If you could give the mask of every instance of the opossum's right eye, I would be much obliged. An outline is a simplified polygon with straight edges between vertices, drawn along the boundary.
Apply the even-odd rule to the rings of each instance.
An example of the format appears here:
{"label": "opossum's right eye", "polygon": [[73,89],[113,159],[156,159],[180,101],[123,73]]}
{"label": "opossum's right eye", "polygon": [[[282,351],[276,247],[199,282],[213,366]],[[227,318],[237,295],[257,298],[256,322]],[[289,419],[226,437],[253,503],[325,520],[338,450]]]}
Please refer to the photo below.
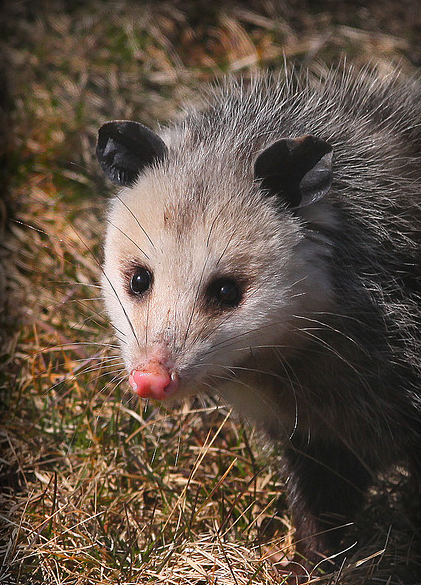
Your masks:
{"label": "opossum's right eye", "polygon": [[152,281],[152,275],[147,268],[140,266],[135,269],[135,270],[131,277],[130,282],[130,290],[133,294],[137,295],[141,295],[145,293],[151,287]]}
{"label": "opossum's right eye", "polygon": [[228,278],[218,278],[210,284],[207,290],[207,296],[208,300],[211,304],[220,306],[222,308],[234,308],[240,304],[243,294],[239,284],[234,279]]}

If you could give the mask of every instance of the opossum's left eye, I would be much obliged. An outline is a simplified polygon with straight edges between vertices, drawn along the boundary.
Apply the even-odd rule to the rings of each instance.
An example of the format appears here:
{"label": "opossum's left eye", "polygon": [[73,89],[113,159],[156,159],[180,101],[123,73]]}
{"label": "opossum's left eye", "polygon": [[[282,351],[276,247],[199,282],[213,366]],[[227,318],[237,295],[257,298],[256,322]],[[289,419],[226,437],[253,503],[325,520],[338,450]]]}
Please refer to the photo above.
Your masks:
{"label": "opossum's left eye", "polygon": [[238,306],[242,298],[242,291],[240,286],[234,279],[228,278],[219,278],[211,282],[206,293],[208,301],[223,307],[224,308],[232,308]]}
{"label": "opossum's left eye", "polygon": [[135,270],[132,275],[130,281],[130,291],[136,295],[141,295],[145,293],[150,287],[152,283],[152,276],[148,269],[142,266],[138,266]]}

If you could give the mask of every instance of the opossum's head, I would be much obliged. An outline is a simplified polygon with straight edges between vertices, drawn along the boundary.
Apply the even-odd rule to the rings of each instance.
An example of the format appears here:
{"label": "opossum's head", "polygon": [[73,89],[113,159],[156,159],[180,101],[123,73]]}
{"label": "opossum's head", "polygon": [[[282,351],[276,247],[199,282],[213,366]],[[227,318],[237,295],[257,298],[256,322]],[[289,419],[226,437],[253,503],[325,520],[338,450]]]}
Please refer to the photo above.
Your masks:
{"label": "opossum's head", "polygon": [[100,129],[97,156],[107,176],[122,187],[109,209],[103,277],[103,287],[107,308],[119,339],[132,387],[142,397],[165,399],[219,386],[246,367],[251,355],[288,345],[294,318],[323,308],[329,287],[326,271],[324,247],[306,238],[302,219],[297,212],[321,199],[330,188],[332,149],[327,143],[311,136],[281,140],[246,156],[195,143],[185,130],[167,139],[167,144],[152,131],[134,122],[109,122]]}

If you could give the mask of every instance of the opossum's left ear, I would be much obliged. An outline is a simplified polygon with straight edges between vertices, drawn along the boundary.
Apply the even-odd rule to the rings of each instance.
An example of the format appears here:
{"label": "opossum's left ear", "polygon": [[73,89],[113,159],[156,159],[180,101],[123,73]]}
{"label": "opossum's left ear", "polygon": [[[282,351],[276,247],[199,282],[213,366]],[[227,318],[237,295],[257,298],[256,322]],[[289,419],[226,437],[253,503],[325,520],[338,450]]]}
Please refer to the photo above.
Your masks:
{"label": "opossum's left ear", "polygon": [[319,200],[329,191],[332,181],[332,148],[330,144],[309,134],[295,139],[282,139],[277,141],[263,151],[257,158],[255,162],[255,177],[261,180],[261,187],[273,194],[279,195],[289,208],[297,208],[309,205]]}
{"label": "opossum's left ear", "polygon": [[160,137],[148,128],[139,123],[131,121],[112,121],[104,124],[99,130],[96,151],[97,158],[104,172],[109,179],[121,186],[129,186],[133,184],[143,169],[157,160],[165,158],[167,151],[167,147]]}

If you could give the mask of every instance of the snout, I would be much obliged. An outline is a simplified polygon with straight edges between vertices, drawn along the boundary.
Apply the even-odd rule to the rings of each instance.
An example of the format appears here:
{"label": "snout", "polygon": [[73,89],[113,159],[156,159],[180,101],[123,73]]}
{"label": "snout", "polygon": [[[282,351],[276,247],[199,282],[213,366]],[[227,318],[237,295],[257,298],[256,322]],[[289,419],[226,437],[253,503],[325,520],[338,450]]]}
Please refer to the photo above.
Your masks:
{"label": "snout", "polygon": [[179,388],[179,378],[178,373],[174,370],[171,371],[161,364],[152,362],[141,368],[136,368],[131,371],[129,378],[129,382],[134,392],[143,398],[148,398],[161,401],[167,399],[175,394]]}

